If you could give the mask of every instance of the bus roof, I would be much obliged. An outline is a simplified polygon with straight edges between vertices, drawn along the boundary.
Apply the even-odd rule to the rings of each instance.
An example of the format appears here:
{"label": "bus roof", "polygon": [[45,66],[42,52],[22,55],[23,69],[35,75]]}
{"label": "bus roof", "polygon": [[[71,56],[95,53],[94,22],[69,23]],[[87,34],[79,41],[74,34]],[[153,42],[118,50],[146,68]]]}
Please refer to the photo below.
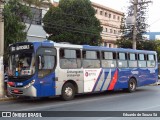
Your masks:
{"label": "bus roof", "polygon": [[136,52],[141,53],[147,53],[145,52],[150,53],[156,53],[156,51],[140,50],[138,50],[127,48],[110,48],[102,46],[94,46],[84,45],[83,48],[85,49],[96,50],[100,50],[105,51],[103,50],[109,51],[122,52],[127,52],[125,51],[129,52],[138,53]]}
{"label": "bus roof", "polygon": [[34,45],[49,46],[63,47],[68,48],[76,48],[90,50],[94,50],[109,51],[121,52],[125,52],[128,51],[126,52],[141,53],[147,53],[145,52],[149,53],[156,54],[156,51],[141,50],[137,50],[126,48],[110,48],[102,46],[96,46],[84,45],[80,45],[72,44],[65,42],[58,43],[48,40],[41,42],[25,42],[17,43],[15,44],[19,44],[23,43],[21,44],[25,43],[23,44],[28,43],[33,43]]}

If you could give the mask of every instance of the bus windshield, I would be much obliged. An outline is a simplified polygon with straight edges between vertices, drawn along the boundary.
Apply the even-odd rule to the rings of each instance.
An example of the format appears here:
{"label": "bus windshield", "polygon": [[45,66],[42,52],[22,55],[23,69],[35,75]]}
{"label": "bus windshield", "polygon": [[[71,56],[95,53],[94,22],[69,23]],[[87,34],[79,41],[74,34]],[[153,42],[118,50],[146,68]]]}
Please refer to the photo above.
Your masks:
{"label": "bus windshield", "polygon": [[9,58],[9,76],[14,76],[12,77],[17,76],[15,77],[22,76],[29,76],[34,74],[35,72],[35,62],[34,53],[30,52],[22,53],[21,52],[19,53],[11,54]]}

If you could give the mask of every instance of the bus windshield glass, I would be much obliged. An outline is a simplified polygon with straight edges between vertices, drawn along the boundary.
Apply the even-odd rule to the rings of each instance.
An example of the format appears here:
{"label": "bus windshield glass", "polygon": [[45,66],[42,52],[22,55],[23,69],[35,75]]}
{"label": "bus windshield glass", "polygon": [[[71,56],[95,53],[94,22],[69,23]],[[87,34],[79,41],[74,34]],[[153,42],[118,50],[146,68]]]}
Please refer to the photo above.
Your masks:
{"label": "bus windshield glass", "polygon": [[11,54],[9,58],[9,76],[14,76],[12,77],[17,76],[15,77],[22,76],[29,76],[34,74],[35,72],[35,62],[34,53],[30,52],[22,52],[24,53],[18,52],[20,53]]}

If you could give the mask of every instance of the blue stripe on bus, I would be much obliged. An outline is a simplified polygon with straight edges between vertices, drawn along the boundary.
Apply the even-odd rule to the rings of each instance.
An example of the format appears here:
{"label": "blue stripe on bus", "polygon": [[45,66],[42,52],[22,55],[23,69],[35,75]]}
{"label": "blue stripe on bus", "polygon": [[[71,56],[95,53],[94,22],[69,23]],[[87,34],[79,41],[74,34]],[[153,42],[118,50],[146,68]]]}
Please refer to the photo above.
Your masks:
{"label": "blue stripe on bus", "polygon": [[105,75],[103,83],[100,89],[101,92],[106,81],[109,74],[109,71],[107,75],[106,75],[105,71],[104,73]]}
{"label": "blue stripe on bus", "polygon": [[103,70],[102,68],[97,79],[92,91],[95,91],[97,85],[100,79],[103,72]]}

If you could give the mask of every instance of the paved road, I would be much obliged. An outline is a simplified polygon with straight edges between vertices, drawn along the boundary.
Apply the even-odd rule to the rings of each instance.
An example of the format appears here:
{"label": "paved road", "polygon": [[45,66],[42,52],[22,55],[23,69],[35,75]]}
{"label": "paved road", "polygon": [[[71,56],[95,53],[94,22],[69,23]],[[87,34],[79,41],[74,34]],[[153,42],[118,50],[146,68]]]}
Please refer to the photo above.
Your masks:
{"label": "paved road", "polygon": [[[60,98],[53,98],[37,100],[33,100],[28,99],[24,100],[10,101],[0,102],[0,111],[114,111],[160,111],[160,86],[144,86],[146,87],[142,87],[138,88],[136,92],[132,93],[126,93],[122,91],[106,92],[99,94],[94,94],[78,95],[74,100],[70,101],[63,101],[62,102]],[[129,119],[134,120],[135,118],[115,118],[110,117],[106,118],[101,117],[99,118],[82,118],[87,120],[90,119],[102,120],[115,119],[127,120]],[[141,119],[147,120],[154,119],[159,120],[160,118],[153,118],[150,117],[146,118],[138,118]],[[63,120],[71,120],[71,118],[65,118],[54,118],[54,120],[56,119]],[[81,120],[83,119],[81,118],[77,118]],[[53,119],[51,118],[46,118],[49,119]],[[72,119],[76,119],[74,118],[72,118]]]}

